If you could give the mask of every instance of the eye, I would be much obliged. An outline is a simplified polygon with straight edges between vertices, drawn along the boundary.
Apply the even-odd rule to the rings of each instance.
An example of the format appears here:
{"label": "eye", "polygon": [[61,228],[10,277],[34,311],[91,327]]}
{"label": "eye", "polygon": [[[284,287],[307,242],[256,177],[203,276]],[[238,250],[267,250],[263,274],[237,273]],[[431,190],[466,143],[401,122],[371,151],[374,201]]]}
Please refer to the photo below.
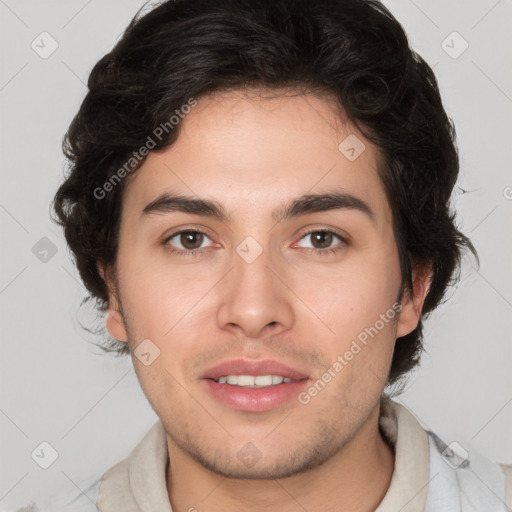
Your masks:
{"label": "eye", "polygon": [[[348,243],[346,239],[332,230],[318,229],[309,231],[302,236],[300,240],[304,240],[309,237],[311,240],[311,245],[303,248],[312,249],[316,253],[334,253],[344,248]],[[336,242],[337,238],[341,242],[336,246],[332,246],[333,242]]]}
{"label": "eye", "polygon": [[[178,255],[197,256],[203,252],[207,247],[207,240],[211,240],[207,234],[199,230],[187,229],[173,233],[163,241],[163,245],[172,253]],[[316,229],[308,232],[302,235],[301,240],[305,240],[309,237],[311,240],[311,246],[300,246],[313,253],[325,255],[331,253],[335,253],[348,245],[348,241],[343,237],[334,231],[325,229]],[[331,245],[336,242],[338,238],[338,245]]]}
{"label": "eye", "polygon": [[[170,252],[178,254],[189,254],[191,255],[199,252],[207,246],[202,245],[206,239],[210,239],[206,233],[196,230],[188,230],[182,230],[174,233],[165,239],[163,243],[168,247],[170,246]],[[176,249],[174,244],[179,244]]]}

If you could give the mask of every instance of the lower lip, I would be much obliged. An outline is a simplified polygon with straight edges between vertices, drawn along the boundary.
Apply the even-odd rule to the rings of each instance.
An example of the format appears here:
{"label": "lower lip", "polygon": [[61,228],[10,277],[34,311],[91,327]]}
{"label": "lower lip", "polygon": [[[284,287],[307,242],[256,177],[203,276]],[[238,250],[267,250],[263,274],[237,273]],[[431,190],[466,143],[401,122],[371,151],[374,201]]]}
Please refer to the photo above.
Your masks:
{"label": "lower lip", "polygon": [[231,408],[242,411],[257,412],[262,412],[269,411],[278,407],[297,397],[300,392],[307,386],[310,379],[305,379],[288,383],[282,383],[277,385],[259,388],[250,388],[219,383],[211,379],[203,379],[207,386],[210,393],[215,397]]}

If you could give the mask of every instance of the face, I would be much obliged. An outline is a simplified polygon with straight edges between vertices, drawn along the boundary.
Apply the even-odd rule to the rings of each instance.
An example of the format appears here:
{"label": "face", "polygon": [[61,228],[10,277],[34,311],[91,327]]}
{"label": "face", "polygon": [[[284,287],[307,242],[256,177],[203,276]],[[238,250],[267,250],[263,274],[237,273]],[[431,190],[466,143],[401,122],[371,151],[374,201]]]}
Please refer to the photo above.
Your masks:
{"label": "face", "polygon": [[[181,122],[178,141],[163,152],[152,152],[130,181],[124,193],[117,264],[118,295],[111,293],[106,326],[114,338],[128,342],[142,389],[167,431],[169,450],[178,451],[219,474],[240,478],[275,478],[289,476],[319,465],[340,451],[360,430],[380,400],[389,370],[395,340],[416,328],[421,305],[407,296],[397,305],[401,281],[398,253],[393,234],[391,211],[377,171],[378,149],[350,126],[327,99],[311,95],[285,94],[269,98],[234,91],[202,98]],[[171,199],[179,196],[190,199],[185,205]]]}

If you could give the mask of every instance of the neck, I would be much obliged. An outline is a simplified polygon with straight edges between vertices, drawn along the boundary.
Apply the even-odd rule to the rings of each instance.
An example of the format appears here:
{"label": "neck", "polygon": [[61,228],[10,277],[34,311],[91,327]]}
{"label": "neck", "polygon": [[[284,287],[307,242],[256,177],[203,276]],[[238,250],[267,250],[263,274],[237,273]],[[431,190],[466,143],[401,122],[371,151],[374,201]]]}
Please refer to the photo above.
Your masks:
{"label": "neck", "polygon": [[173,511],[178,512],[207,510],[211,512],[237,512],[242,509],[254,512],[266,512],[270,509],[291,512],[306,510],[310,512],[332,512],[342,510],[346,512],[373,512],[384,497],[389,487],[394,468],[394,452],[381,435],[378,428],[379,408],[378,404],[365,422],[351,439],[325,463],[311,470],[287,478],[272,480],[243,480],[224,477],[205,468],[180,449],[168,438],[169,457],[172,462],[167,471],[167,486]]}

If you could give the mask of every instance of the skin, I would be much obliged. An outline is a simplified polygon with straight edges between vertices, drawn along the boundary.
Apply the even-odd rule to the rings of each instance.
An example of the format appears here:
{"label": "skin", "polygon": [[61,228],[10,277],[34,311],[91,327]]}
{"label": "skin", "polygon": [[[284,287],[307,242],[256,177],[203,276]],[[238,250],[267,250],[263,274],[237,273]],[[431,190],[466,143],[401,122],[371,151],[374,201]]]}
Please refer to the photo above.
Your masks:
{"label": "skin", "polygon": [[[203,97],[181,123],[178,141],[160,153],[152,152],[137,173],[130,177],[124,192],[115,280],[107,277],[104,266],[98,265],[110,289],[106,326],[114,338],[129,343],[132,352],[142,340],[150,339],[161,353],[148,367],[133,356],[133,363],[143,391],[165,427],[170,459],[166,480],[173,511],[268,511],[374,511],[386,493],[393,473],[394,454],[378,430],[379,404],[390,367],[395,340],[416,328],[429,283],[425,273],[414,275],[414,293],[405,293],[401,301],[402,310],[306,405],[294,399],[271,411],[256,413],[232,409],[209,394],[200,377],[207,368],[231,358],[273,359],[304,372],[315,381],[346,351],[359,333],[376,322],[399,298],[401,278],[390,207],[377,171],[379,150],[344,120],[343,113],[328,98],[310,94],[263,95],[254,90],[249,94],[236,90]],[[312,213],[276,222],[271,213],[301,194],[333,191],[348,192],[370,205],[374,218],[351,208]],[[164,190],[217,201],[233,217],[229,222],[177,211],[141,217],[142,210]],[[348,160],[337,145],[354,132],[367,148],[355,161]],[[254,238],[264,251],[249,264],[235,250],[248,235]],[[256,446],[262,457],[250,468],[237,457],[237,452],[249,442]],[[335,236],[323,242],[303,233],[312,228],[340,233],[348,244]],[[178,236],[166,241],[172,234],[184,228],[205,231],[208,236],[191,240]],[[170,253],[170,249],[196,251],[195,257]],[[334,254],[324,248],[340,248]]]}

